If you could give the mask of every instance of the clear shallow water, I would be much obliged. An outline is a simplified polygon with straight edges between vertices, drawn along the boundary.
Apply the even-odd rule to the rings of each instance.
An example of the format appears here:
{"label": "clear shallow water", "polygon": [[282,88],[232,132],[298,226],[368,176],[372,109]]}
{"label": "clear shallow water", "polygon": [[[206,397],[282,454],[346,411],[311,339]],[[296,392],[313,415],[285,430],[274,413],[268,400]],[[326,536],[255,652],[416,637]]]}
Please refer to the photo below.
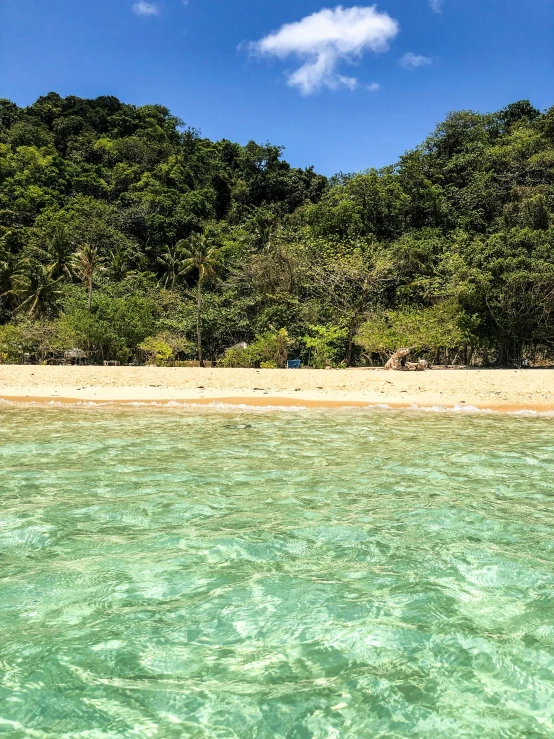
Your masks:
{"label": "clear shallow water", "polygon": [[8,407],[0,410],[0,737],[238,737],[242,738],[429,737],[553,737],[554,731],[554,423],[553,419],[367,411],[246,412],[88,409],[35,409]]}

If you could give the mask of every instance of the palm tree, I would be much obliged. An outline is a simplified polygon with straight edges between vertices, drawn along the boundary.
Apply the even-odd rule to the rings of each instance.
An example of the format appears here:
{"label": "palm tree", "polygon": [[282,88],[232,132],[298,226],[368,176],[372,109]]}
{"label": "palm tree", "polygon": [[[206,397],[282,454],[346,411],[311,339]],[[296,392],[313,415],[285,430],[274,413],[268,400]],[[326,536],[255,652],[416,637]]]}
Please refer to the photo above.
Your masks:
{"label": "palm tree", "polygon": [[270,246],[273,235],[276,229],[277,222],[274,214],[267,211],[259,211],[253,220],[255,227],[255,233],[257,237],[259,246],[266,247]]}
{"label": "palm tree", "polygon": [[119,281],[124,279],[128,273],[128,261],[127,252],[125,248],[122,244],[118,244],[115,249],[110,252],[108,268],[109,273],[112,278]]}
{"label": "palm tree", "polygon": [[174,289],[176,282],[185,274],[185,270],[183,266],[183,259],[184,253],[181,240],[177,245],[170,247],[166,247],[166,251],[158,258],[158,262],[162,265],[162,270],[163,274],[161,282],[165,288]]}
{"label": "palm tree", "polygon": [[9,292],[13,294],[21,301],[18,306],[18,310],[29,307],[29,316],[34,316],[46,312],[54,303],[61,291],[58,286],[62,276],[54,278],[50,269],[39,262],[34,262],[27,259],[21,261],[13,277],[13,288]]}
{"label": "palm tree", "polygon": [[13,259],[8,249],[6,235],[0,238],[0,297],[11,295],[12,280],[14,272],[12,263]]}
{"label": "palm tree", "polygon": [[200,366],[204,367],[202,352],[201,316],[202,310],[202,288],[204,281],[215,277],[219,266],[220,252],[207,229],[200,233],[194,233],[186,240],[178,242],[176,248],[182,251],[184,257],[182,265],[183,274],[196,270],[198,274],[197,283],[197,335],[198,357]]}
{"label": "palm tree", "polygon": [[49,244],[47,246],[46,253],[50,261],[48,267],[53,278],[65,276],[72,280],[72,274],[73,244],[70,239],[68,231],[66,227],[62,225],[58,225],[55,229]]}
{"label": "palm tree", "polygon": [[96,247],[89,244],[84,244],[76,253],[72,263],[74,271],[81,280],[87,285],[88,297],[88,309],[91,310],[92,304],[93,284],[96,271],[101,267],[101,260]]}

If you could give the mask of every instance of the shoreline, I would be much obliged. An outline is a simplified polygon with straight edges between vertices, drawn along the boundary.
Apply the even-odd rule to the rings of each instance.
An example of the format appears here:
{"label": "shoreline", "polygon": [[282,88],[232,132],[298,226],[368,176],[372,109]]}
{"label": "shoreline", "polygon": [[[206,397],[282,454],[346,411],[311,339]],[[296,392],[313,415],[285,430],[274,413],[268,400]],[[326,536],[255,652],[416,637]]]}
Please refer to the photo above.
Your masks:
{"label": "shoreline", "polygon": [[388,372],[381,369],[315,370],[283,370],[122,367],[0,365],[0,400],[16,403],[61,404],[196,406],[223,405],[231,407],[358,408],[381,408],[414,410],[489,411],[500,413],[554,413],[554,372],[550,370],[435,370],[424,372]]}
{"label": "shoreline", "polygon": [[451,405],[430,406],[414,404],[408,405],[393,402],[371,403],[364,401],[315,400],[278,397],[274,398],[237,397],[223,398],[196,398],[164,400],[159,399],[89,400],[68,397],[34,396],[12,396],[0,395],[0,403],[33,406],[39,405],[48,406],[65,405],[79,407],[144,407],[193,409],[200,407],[210,408],[223,407],[230,410],[260,409],[264,408],[278,410],[287,408],[297,410],[320,409],[352,409],[385,410],[419,412],[446,412],[512,414],[554,415],[554,408],[550,405],[537,405],[532,407],[500,404],[496,405],[491,404],[487,407]]}

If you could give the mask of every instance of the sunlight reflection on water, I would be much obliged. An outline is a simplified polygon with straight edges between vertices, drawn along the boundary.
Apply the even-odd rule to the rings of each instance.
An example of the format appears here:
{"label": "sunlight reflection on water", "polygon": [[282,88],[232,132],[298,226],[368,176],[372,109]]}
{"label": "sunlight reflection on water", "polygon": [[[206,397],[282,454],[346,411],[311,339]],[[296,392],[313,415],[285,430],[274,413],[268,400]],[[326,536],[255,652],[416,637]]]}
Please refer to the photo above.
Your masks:
{"label": "sunlight reflection on water", "polygon": [[16,737],[437,737],[525,737],[554,735],[554,489],[553,419],[376,411],[236,412],[231,410],[26,408],[7,405],[0,410],[0,734]]}

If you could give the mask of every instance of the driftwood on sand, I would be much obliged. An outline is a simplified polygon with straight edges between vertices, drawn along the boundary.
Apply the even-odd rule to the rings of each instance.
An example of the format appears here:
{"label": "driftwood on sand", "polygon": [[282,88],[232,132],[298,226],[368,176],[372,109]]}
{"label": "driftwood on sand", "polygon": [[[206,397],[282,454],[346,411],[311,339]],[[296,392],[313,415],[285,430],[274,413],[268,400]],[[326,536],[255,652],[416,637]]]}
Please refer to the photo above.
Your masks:
{"label": "driftwood on sand", "polygon": [[424,371],[429,368],[428,362],[423,359],[418,359],[418,363],[406,362],[404,369],[410,371]]}
{"label": "driftwood on sand", "polygon": [[411,349],[407,348],[400,348],[392,355],[386,363],[384,367],[385,370],[404,370],[407,361],[407,357],[411,354]]}
{"label": "driftwood on sand", "polygon": [[418,359],[417,363],[407,361],[408,358],[412,350],[409,348],[399,348],[388,360],[384,367],[385,370],[416,371],[423,371],[429,368],[428,362],[422,359]]}

